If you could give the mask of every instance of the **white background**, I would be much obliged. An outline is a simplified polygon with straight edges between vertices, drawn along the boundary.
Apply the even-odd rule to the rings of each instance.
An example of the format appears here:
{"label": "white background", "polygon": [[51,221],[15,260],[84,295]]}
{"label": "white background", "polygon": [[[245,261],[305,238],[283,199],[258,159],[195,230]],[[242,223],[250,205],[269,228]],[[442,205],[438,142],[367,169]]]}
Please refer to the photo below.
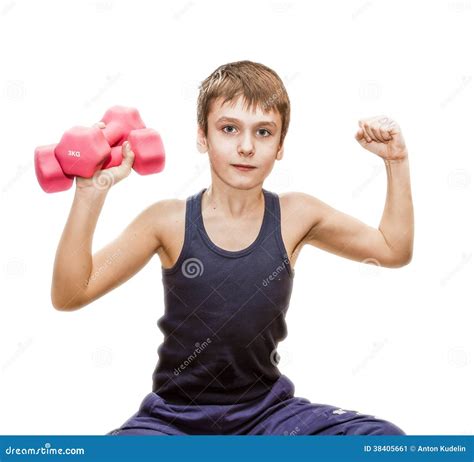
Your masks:
{"label": "white background", "polygon": [[107,107],[118,104],[138,107],[146,124],[161,131],[168,154],[164,173],[143,177],[133,173],[110,191],[94,236],[94,252],[110,241],[139,213],[157,200],[176,197],[183,199],[210,184],[207,156],[198,154],[195,145],[197,85],[220,64],[248,58],[275,69],[285,82],[292,102],[292,117],[284,156],[263,186],[275,192],[298,191],[309,193],[377,228],[385,204],[386,176],[383,160],[359,146],[354,138],[359,118],[386,113],[400,124],[408,146],[415,213],[415,245],[412,263],[400,269],[378,268],[344,259],[312,247],[304,248],[296,265],[295,285],[287,318],[289,335],[280,345],[280,369],[296,384],[295,396],[383,417],[401,427],[408,434],[473,434],[473,258],[473,148],[472,141],[474,5],[468,0],[403,2],[387,1],[166,1],[35,1],[8,0],[0,2],[0,125],[2,148],[0,176],[1,235],[0,406],[0,434],[105,434],[130,418],[151,388],[151,377],[162,336],[155,323],[163,312],[163,294],[159,259],[155,256],[145,268],[125,284],[85,308],[71,313],[55,311],[50,302],[50,285],[56,248],[72,203],[73,191],[45,195],[35,179],[33,160],[34,146],[56,142],[65,130],[74,125],[89,125],[101,118]]}

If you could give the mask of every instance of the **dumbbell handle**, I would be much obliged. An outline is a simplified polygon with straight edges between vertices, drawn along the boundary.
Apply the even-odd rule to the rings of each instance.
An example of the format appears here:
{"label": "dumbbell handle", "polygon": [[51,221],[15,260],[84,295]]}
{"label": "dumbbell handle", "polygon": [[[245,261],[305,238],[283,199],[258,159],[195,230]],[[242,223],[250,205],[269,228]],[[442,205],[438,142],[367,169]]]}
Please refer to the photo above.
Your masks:
{"label": "dumbbell handle", "polygon": [[[165,151],[161,137],[156,130],[149,128],[132,130],[127,139],[130,144],[130,148],[136,154],[132,168],[141,175],[146,175],[160,172],[164,169],[165,163]],[[100,169],[105,169],[120,165],[123,159],[122,152],[122,146],[111,147],[111,151],[102,165]]]}
{"label": "dumbbell handle", "polygon": [[120,139],[123,135],[123,133],[122,126],[118,123],[110,122],[104,127],[106,128],[101,129],[102,132],[105,138],[110,146],[114,146]]}

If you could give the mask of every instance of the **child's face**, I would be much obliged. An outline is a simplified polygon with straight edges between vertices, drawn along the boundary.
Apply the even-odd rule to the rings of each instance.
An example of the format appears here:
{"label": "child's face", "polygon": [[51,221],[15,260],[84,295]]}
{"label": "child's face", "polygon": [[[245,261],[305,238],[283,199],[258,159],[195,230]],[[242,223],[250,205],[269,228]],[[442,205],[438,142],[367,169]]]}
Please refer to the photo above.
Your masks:
{"label": "child's face", "polygon": [[[249,189],[263,183],[264,179],[270,174],[275,160],[280,160],[283,155],[283,146],[280,146],[280,139],[282,123],[280,114],[275,111],[265,113],[258,106],[255,112],[245,108],[243,98],[239,97],[234,103],[230,101],[222,105],[223,98],[213,100],[208,117],[208,132],[206,136],[201,128],[198,129],[198,148],[201,153],[208,152],[213,176],[217,175],[219,179],[230,185],[239,189]],[[247,171],[240,170],[232,164],[244,164],[256,167]]]}

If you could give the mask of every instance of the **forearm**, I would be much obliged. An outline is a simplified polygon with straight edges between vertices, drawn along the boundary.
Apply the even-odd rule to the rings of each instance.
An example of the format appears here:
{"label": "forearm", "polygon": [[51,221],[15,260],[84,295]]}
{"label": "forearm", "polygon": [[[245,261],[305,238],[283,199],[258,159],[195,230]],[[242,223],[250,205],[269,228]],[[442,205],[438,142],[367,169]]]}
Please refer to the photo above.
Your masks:
{"label": "forearm", "polygon": [[95,188],[87,189],[76,189],[71,210],[59,243],[56,254],[53,273],[51,292],[52,303],[56,308],[67,309],[75,309],[87,285],[92,269],[92,244],[95,228],[108,191]]}
{"label": "forearm", "polygon": [[409,163],[408,154],[403,160],[397,161],[390,161],[384,160],[387,173],[387,194],[385,206],[379,229],[382,233],[388,245],[396,256],[402,261],[410,261],[413,252],[414,230],[414,215],[410,181]]}

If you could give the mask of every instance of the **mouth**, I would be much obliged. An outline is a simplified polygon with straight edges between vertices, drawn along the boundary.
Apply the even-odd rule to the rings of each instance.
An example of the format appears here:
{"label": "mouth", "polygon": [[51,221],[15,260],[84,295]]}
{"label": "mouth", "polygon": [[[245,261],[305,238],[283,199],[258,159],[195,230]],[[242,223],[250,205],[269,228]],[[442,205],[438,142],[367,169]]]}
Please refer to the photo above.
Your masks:
{"label": "mouth", "polygon": [[234,167],[240,170],[241,171],[248,171],[252,170],[256,168],[257,167],[246,164],[230,164]]}

